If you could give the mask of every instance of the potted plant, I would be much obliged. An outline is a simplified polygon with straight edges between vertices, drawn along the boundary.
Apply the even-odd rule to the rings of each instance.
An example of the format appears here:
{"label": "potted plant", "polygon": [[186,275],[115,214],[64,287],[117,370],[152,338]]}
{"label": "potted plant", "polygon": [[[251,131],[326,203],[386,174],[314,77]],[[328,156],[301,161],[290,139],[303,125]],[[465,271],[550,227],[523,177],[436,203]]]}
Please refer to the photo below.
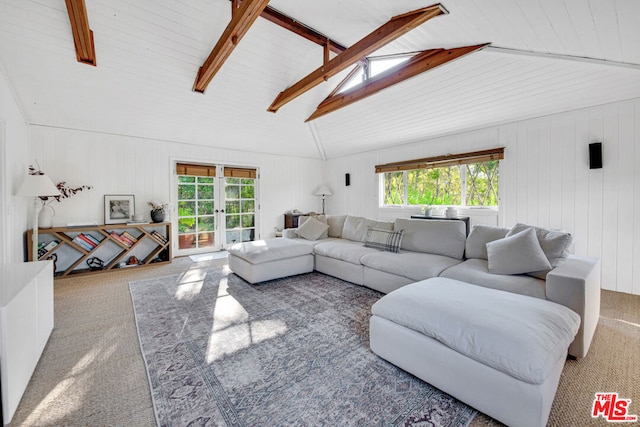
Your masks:
{"label": "potted plant", "polygon": [[150,214],[151,218],[154,223],[158,223],[165,222],[167,218],[168,213],[171,208],[171,204],[167,202],[150,201],[148,203],[151,208]]}
{"label": "potted plant", "polygon": [[421,208],[421,214],[428,217],[432,215],[432,209],[430,205],[422,205]]}

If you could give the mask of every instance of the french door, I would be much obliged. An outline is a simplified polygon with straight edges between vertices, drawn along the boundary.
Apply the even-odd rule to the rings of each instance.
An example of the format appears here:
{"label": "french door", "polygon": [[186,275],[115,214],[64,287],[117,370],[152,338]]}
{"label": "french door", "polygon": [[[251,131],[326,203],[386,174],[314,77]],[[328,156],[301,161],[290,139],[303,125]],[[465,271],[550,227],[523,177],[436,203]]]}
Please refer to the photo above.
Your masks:
{"label": "french door", "polygon": [[255,169],[240,168],[221,165],[192,165],[179,163],[177,167],[178,253],[183,255],[220,250],[238,242],[251,241],[256,238],[257,210],[257,173]]}

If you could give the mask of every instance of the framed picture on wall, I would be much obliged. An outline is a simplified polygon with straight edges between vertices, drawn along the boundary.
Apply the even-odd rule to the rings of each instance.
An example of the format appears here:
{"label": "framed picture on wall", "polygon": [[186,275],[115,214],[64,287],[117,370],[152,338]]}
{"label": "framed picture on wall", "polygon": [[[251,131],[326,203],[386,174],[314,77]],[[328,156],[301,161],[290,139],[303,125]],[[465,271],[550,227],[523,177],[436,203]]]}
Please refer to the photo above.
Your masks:
{"label": "framed picture on wall", "polygon": [[135,211],[135,200],[134,195],[104,195],[104,208],[105,224],[115,224],[131,222]]}

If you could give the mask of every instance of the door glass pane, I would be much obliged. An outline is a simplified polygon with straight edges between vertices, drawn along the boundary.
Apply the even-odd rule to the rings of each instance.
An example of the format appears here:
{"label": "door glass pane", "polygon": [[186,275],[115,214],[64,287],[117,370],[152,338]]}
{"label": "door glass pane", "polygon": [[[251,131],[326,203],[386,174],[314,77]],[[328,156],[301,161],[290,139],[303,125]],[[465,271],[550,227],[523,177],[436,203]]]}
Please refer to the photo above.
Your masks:
{"label": "door glass pane", "polygon": [[227,200],[225,203],[225,210],[227,214],[236,214],[240,213],[240,201],[238,200]]}
{"label": "door glass pane", "polygon": [[227,229],[231,229],[238,228],[240,225],[240,215],[227,215],[226,218],[226,227]]}
{"label": "door glass pane", "polygon": [[199,201],[198,206],[198,215],[213,215],[215,212],[215,205],[213,200],[206,200],[202,201]]}
{"label": "door glass pane", "polygon": [[248,215],[242,215],[241,218],[241,224],[242,228],[247,228],[254,227],[254,216],[255,215],[252,214]]}
{"label": "door glass pane", "polygon": [[243,186],[241,190],[241,197],[244,199],[253,199],[254,197],[254,189],[253,185],[249,186]]}
{"label": "door glass pane", "polygon": [[178,213],[180,217],[191,216],[195,216],[196,208],[195,210],[196,205],[195,201],[183,201],[178,203]]}
{"label": "door glass pane", "polygon": [[241,241],[240,239],[241,235],[240,231],[236,230],[231,230],[233,231],[227,231],[226,234],[226,242],[227,244],[231,244],[236,243]]}
{"label": "door glass pane", "polygon": [[225,191],[226,198],[229,199],[239,199],[240,192],[240,188],[239,186],[231,185],[227,184]]}
{"label": "door glass pane", "polygon": [[244,200],[240,203],[242,203],[241,212],[246,213],[251,213],[255,212],[255,205],[254,200]]}
{"label": "door glass pane", "polygon": [[189,249],[194,248],[196,247],[196,243],[195,234],[179,234],[179,249]]}

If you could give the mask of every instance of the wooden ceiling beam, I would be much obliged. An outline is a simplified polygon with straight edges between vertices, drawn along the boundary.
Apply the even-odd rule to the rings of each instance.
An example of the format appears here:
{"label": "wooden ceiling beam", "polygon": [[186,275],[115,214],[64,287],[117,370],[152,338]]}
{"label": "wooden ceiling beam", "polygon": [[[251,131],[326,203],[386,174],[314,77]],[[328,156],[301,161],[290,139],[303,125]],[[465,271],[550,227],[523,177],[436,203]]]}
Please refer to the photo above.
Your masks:
{"label": "wooden ceiling beam", "polygon": [[[194,91],[203,93],[210,82],[243,37],[268,4],[269,0],[243,0],[239,6],[232,15],[231,21],[206,60],[199,70],[193,88]],[[237,6],[236,1],[231,4]]]}
{"label": "wooden ceiling beam", "polygon": [[318,105],[316,110],[305,122],[313,120],[377,93],[384,89],[458,58],[486,47],[488,44],[477,45],[447,49],[434,49],[424,51],[414,56],[406,62],[397,65],[388,70],[369,79],[362,84],[342,93],[331,95]]}
{"label": "wooden ceiling beam", "polygon": [[74,42],[77,60],[78,62],[94,66],[96,66],[96,58],[93,34],[89,27],[88,17],[84,0],[65,0],[71,26]]}
{"label": "wooden ceiling beam", "polygon": [[268,6],[267,6],[261,14],[261,17],[286,29],[293,32],[298,35],[321,46],[324,46],[328,44],[329,50],[337,54],[338,54],[346,50],[346,47],[330,39],[326,36],[314,30],[302,23]]}
{"label": "wooden ceiling beam", "polygon": [[352,46],[348,48],[298,82],[281,92],[267,110],[275,113],[282,106],[338,73],[361,60],[382,47],[432,18],[439,15],[448,13],[441,4],[431,6],[396,16]]}

